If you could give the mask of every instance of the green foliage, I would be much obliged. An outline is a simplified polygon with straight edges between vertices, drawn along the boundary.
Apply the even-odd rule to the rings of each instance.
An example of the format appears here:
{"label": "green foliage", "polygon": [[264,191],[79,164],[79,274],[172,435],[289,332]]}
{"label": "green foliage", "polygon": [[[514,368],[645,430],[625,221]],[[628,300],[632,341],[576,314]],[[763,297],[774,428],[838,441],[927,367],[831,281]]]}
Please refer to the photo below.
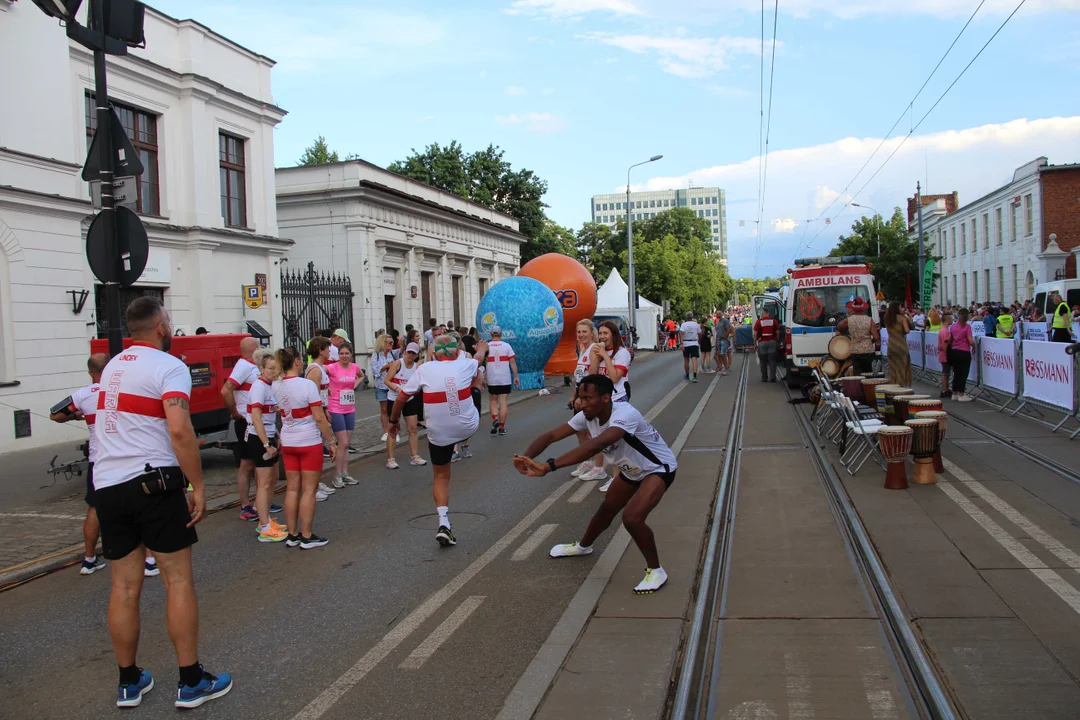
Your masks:
{"label": "green foliage", "polygon": [[519,221],[519,231],[529,239],[521,249],[521,264],[546,252],[545,247],[560,246],[547,226],[542,198],[547,190],[547,183],[528,169],[515,170],[504,157],[504,151],[490,144],[486,149],[467,154],[455,140],[448,145],[430,144],[422,151],[412,150],[408,158],[390,164],[386,169],[447,191],[468,200],[514,217]]}
{"label": "green foliage", "polygon": [[762,294],[770,288],[779,288],[782,282],[782,278],[777,278],[767,277],[763,279],[756,279],[743,277],[733,281],[735,290],[737,294],[737,303],[744,305],[749,304],[752,296]]}
{"label": "green foliage", "polygon": [[[900,208],[896,208],[887,222],[878,214],[871,218],[863,217],[853,223],[851,235],[840,237],[838,245],[830,252],[830,256],[864,255],[873,266],[872,272],[878,289],[890,300],[904,301],[910,275],[912,296],[917,300],[921,286],[921,278],[917,274],[918,254],[918,244],[909,237],[906,219]],[[927,254],[931,257],[932,247],[927,246]],[[935,273],[935,286],[939,276]],[[880,242],[880,256],[877,250]]]}
{"label": "green foliage", "polygon": [[326,164],[339,162],[338,152],[330,150],[324,136],[319,135],[312,145],[305,149],[304,153],[298,161],[298,165],[305,166]]}
{"label": "green foliage", "polygon": [[542,228],[534,240],[532,249],[535,253],[534,257],[549,253],[559,253],[577,259],[578,255],[577,248],[577,238],[571,230],[560,225],[551,220],[545,219]]}

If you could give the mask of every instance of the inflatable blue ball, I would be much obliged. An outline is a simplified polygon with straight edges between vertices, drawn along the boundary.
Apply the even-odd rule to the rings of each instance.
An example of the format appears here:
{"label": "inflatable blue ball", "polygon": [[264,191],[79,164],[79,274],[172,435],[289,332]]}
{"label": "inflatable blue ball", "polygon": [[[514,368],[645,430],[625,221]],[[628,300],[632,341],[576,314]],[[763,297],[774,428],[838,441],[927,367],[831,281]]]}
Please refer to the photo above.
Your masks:
{"label": "inflatable blue ball", "polygon": [[563,311],[555,293],[538,280],[521,276],[515,276],[497,282],[479,301],[476,318],[476,326],[484,340],[490,341],[492,327],[499,326],[502,331],[502,340],[511,345],[515,352],[520,382],[523,389],[536,389],[544,386],[544,368],[559,342],[564,326]]}

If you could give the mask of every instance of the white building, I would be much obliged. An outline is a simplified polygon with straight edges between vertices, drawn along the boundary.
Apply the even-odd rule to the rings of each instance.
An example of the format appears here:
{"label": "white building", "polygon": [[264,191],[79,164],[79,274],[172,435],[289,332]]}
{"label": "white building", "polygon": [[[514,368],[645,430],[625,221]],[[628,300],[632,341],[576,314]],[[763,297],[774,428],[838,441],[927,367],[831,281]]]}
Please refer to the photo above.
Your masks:
{"label": "white building", "polygon": [[[267,277],[271,298],[279,275],[276,263],[292,243],[278,238],[273,185],[273,130],[286,113],[273,104],[270,79],[273,61],[238,45],[192,20],[175,20],[148,7],[145,20],[146,47],[108,60],[109,94],[145,165],[135,206],[148,230],[151,252],[146,272],[122,300],[149,293],[163,298],[176,326],[190,334],[200,325],[217,332],[240,332],[246,328],[241,284],[254,284],[256,273]],[[29,2],[0,1],[0,93],[5,111],[0,126],[0,385],[0,452],[73,439],[74,433],[47,420],[48,408],[88,380],[84,368],[91,338],[103,335],[103,293],[85,259],[85,234],[93,214],[88,185],[79,178],[91,135],[94,76],[91,52],[67,39],[62,27]],[[273,332],[280,316],[272,302],[245,315]],[[12,408],[31,411],[32,436],[16,439]],[[87,292],[83,309],[72,303]]]}
{"label": "white building", "polygon": [[624,221],[629,208],[634,221],[654,218],[659,213],[674,207],[689,207],[699,217],[710,221],[712,228],[711,239],[714,249],[720,254],[722,264],[727,265],[728,250],[727,245],[725,191],[717,187],[705,188],[693,187],[685,190],[631,192],[629,200],[630,208],[626,207],[627,203],[626,193],[594,195],[592,199],[592,222],[606,224],[612,227],[620,220]]}
{"label": "white building", "polygon": [[283,233],[296,241],[289,253],[289,265],[299,269],[313,261],[318,271],[348,274],[352,282],[354,330],[352,339],[358,353],[371,353],[378,328],[403,330],[408,323],[425,330],[431,317],[443,323],[450,319],[466,327],[474,325],[477,303],[491,285],[517,273],[524,236],[519,233],[517,219],[359,160],[323,165],[286,168],[276,170],[278,221]]}
{"label": "white building", "polygon": [[1076,181],[1080,176],[1080,165],[1050,166],[1044,156],[1016,169],[1010,183],[948,214],[946,210],[946,200],[938,199],[923,208],[923,230],[929,254],[943,257],[937,269],[941,276],[932,302],[965,305],[975,302],[999,301],[1007,304],[1031,299],[1035,285],[1065,277],[1070,253],[1080,240],[1076,231]]}

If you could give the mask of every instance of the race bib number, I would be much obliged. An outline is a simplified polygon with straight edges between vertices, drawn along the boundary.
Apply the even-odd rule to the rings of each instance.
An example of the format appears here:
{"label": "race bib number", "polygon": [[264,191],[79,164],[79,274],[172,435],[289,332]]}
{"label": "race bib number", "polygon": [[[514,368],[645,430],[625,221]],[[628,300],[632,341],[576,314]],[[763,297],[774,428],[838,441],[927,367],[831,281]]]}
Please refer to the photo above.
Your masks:
{"label": "race bib number", "polygon": [[574,375],[575,381],[579,383],[584,377],[587,371],[585,367],[578,365],[575,369]]}
{"label": "race bib number", "polygon": [[324,407],[327,406],[329,397],[329,389],[320,389],[320,398]]}
{"label": "race bib number", "polygon": [[351,389],[346,390],[344,389],[339,391],[339,403],[343,405],[355,405],[355,391]]}

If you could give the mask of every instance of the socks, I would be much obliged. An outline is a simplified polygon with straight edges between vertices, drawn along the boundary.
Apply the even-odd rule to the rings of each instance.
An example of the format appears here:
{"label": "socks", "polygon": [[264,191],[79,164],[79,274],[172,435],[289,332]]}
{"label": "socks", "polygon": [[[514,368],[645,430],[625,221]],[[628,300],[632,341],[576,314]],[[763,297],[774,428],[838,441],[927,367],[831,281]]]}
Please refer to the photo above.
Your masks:
{"label": "socks", "polygon": [[437,506],[437,510],[439,518],[440,525],[449,528],[451,527],[450,522],[448,518],[448,506]]}
{"label": "socks", "polygon": [[84,560],[87,562],[92,563],[96,561],[96,554],[94,555],[88,556],[84,556]]}
{"label": "socks", "polygon": [[153,556],[149,556],[151,557],[146,558],[146,564],[152,566],[156,565],[156,560]]}
{"label": "socks", "polygon": [[179,666],[180,682],[186,686],[191,687],[195,687],[202,680],[203,670],[201,664],[197,663],[189,666]]}
{"label": "socks", "polygon": [[125,667],[119,667],[119,683],[122,685],[135,685],[139,683],[141,676],[141,670],[136,665],[132,664],[131,666]]}
{"label": "socks", "polygon": [[267,525],[260,526],[259,530],[264,533],[269,531],[271,527],[270,523],[265,524]]}

